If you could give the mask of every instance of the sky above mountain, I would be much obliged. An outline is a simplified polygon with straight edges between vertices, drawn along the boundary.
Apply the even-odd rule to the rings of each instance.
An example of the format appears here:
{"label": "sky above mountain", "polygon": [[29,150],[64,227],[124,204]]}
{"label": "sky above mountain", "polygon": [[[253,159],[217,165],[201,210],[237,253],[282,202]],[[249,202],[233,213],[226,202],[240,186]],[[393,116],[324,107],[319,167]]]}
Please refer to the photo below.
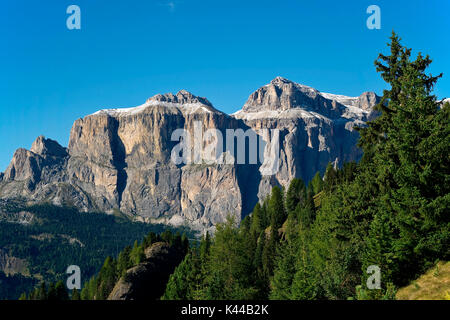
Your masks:
{"label": "sky above mountain", "polygon": [[[430,55],[434,61],[430,73],[444,72],[444,77],[439,81],[436,92],[439,98],[450,97],[449,53],[450,49],[449,20],[450,2],[437,0],[397,1],[306,1],[294,0],[272,1],[260,0],[256,1],[144,0],[111,1],[101,0],[60,0],[32,1],[17,0],[3,2],[0,12],[0,131],[0,171],[4,171],[17,147],[29,148],[37,136],[44,135],[67,145],[70,129],[74,120],[103,108],[131,107],[144,103],[146,99],[158,93],[175,92],[185,89],[197,95],[206,97],[220,110],[231,114],[241,108],[251,93],[278,75],[325,92],[356,96],[367,90],[382,94],[384,84],[375,70],[373,63],[379,52],[387,52],[386,44],[392,30],[398,32],[406,46]],[[81,30],[69,30],[66,26],[67,6],[77,4],[81,10]],[[381,30],[369,30],[366,25],[368,5],[377,4],[381,10]]]}

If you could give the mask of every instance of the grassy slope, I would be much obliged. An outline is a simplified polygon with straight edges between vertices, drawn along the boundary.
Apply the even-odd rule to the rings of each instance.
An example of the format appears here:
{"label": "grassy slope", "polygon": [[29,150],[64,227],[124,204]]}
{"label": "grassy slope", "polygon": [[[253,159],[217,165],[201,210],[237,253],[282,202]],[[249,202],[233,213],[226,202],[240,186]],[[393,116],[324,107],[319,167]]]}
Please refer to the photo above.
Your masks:
{"label": "grassy slope", "polygon": [[429,270],[423,275],[409,285],[398,290],[396,298],[400,300],[450,300],[450,261],[445,262],[440,262],[435,266]]}

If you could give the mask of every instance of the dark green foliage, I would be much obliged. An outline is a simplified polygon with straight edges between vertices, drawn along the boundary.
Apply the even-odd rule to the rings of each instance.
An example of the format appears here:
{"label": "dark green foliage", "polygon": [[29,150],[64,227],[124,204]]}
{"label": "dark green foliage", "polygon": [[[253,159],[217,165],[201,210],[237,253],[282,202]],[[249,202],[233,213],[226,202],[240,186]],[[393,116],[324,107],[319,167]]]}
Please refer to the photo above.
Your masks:
{"label": "dark green foliage", "polygon": [[[88,281],[84,285],[80,295],[81,300],[106,300],[112,291],[115,285],[120,278],[126,276],[126,271],[131,268],[141,263],[146,259],[145,254],[145,250],[155,243],[160,241],[165,242],[182,250],[186,254],[189,244],[186,235],[180,235],[179,231],[175,234],[167,230],[160,235],[153,233],[149,233],[140,244],[135,240],[133,247],[127,246],[119,254],[117,260],[111,257],[107,257],[98,275],[93,277]],[[170,299],[176,299],[176,295],[173,292],[169,293]]]}
{"label": "dark green foliage", "polygon": [[279,300],[283,300],[290,299],[291,295],[291,290],[292,284],[296,270],[296,265],[297,249],[293,242],[295,241],[285,241],[278,247],[277,258],[275,264],[275,272],[271,282],[271,288],[270,299]]}
{"label": "dark green foliage", "polygon": [[[317,194],[323,190],[323,180],[320,174],[320,172],[317,172],[313,178],[310,183],[314,195]],[[309,188],[309,185],[308,186]]]}
{"label": "dark green foliage", "polygon": [[[376,63],[377,69],[392,88],[384,92],[384,103],[378,107],[383,111],[382,115],[362,130],[361,144],[375,173],[374,182],[378,188],[378,209],[371,224],[368,239],[368,248],[363,261],[363,268],[375,263],[385,270],[385,284],[392,283],[397,286],[407,284],[411,278],[420,274],[437,259],[448,259],[449,238],[450,234],[449,217],[445,212],[449,206],[449,130],[449,112],[448,107],[439,108],[435,97],[431,92],[440,75],[436,77],[426,74],[425,70],[431,62],[430,57],[419,54],[415,60],[410,60],[411,50],[400,45],[400,39],[394,33],[391,39],[391,56],[380,55]],[[376,136],[376,144],[372,143]]]}
{"label": "dark green foliage", "polygon": [[291,182],[289,186],[288,190],[286,194],[286,209],[288,213],[294,212],[298,204],[303,205],[305,205],[304,204],[306,200],[306,188],[302,180],[297,178],[294,178]]}
{"label": "dark green foliage", "polygon": [[19,274],[8,276],[0,270],[0,297],[5,300],[10,300],[17,299],[21,293],[26,291],[35,286],[38,282],[37,280],[32,278],[23,276]]}
{"label": "dark green foliage", "polygon": [[282,190],[277,186],[275,186],[272,191],[272,193],[268,205],[268,210],[270,218],[270,225],[275,231],[275,237],[278,237],[276,232],[282,225],[288,216],[284,207],[284,202]]}
{"label": "dark green foliage", "polygon": [[[178,233],[174,235],[169,231],[165,231],[162,235],[158,235],[152,232],[145,236],[141,243],[135,241],[133,249],[129,246],[125,247],[119,254],[117,260],[110,256],[106,258],[98,274],[92,277],[85,282],[81,292],[75,289],[71,293],[71,300],[106,300],[113,289],[117,281],[126,274],[127,269],[137,265],[145,260],[145,249],[149,247],[155,242],[164,241],[168,242],[170,246],[175,246],[183,252],[186,252],[189,245],[186,236],[182,236]],[[55,284],[51,282],[47,290],[46,282],[42,282],[40,286],[32,291],[28,296],[24,293],[20,297],[21,300],[55,300],[69,300],[69,294],[61,280]]]}
{"label": "dark green foliage", "polygon": [[309,187],[308,189],[305,202],[302,204],[297,205],[296,209],[295,210],[295,216],[297,220],[299,227],[304,230],[309,229],[310,227],[313,223],[315,219],[316,213],[316,209],[314,203],[314,196],[313,192]]}
{"label": "dark green foliage", "polygon": [[44,281],[28,295],[26,293],[22,293],[18,300],[39,300],[60,301],[64,301],[69,300],[69,295],[67,290],[62,281],[58,281],[57,283],[51,283],[47,286]]}
{"label": "dark green foliage", "polygon": [[192,247],[190,251],[171,276],[168,282],[165,293],[162,298],[164,300],[188,300],[201,299],[204,295],[204,289],[203,280],[206,276],[206,265],[208,261],[211,244],[210,235],[207,233],[200,243],[199,247]]}
{"label": "dark green foliage", "polygon": [[338,183],[338,175],[335,169],[332,165],[331,163],[328,163],[324,176],[324,180],[323,189],[328,192],[332,190],[334,186]]}
{"label": "dark green foliage", "polygon": [[82,299],[81,298],[79,290],[75,289],[73,289],[71,295],[71,300],[77,301]]}
{"label": "dark green foliage", "polygon": [[[27,260],[30,275],[41,275],[46,283],[54,283],[67,278],[65,271],[68,266],[74,264],[80,266],[82,279],[88,279],[98,271],[107,256],[116,256],[122,247],[132,244],[136,239],[140,239],[151,231],[160,233],[167,229],[167,226],[133,222],[101,213],[88,213],[80,212],[75,209],[44,204],[27,207],[20,203],[0,202],[2,211],[11,213],[25,211],[32,213],[34,217],[31,224],[22,224],[0,221],[0,246],[11,256]],[[0,280],[5,285],[0,287],[0,299],[18,299],[21,292],[28,291],[36,285],[39,281],[31,277],[23,277],[18,275],[4,279],[0,272]],[[41,235],[51,235],[47,238],[38,236]],[[6,290],[10,286],[18,289]],[[71,242],[71,239],[75,239],[79,241]],[[152,232],[148,235],[152,238]]]}

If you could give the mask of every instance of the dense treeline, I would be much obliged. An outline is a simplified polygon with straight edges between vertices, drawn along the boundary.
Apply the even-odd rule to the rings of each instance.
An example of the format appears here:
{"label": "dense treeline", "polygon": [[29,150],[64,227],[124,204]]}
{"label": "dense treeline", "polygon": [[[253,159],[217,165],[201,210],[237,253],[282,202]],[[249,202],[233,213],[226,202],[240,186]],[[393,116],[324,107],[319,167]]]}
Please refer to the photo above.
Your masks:
{"label": "dense treeline", "polygon": [[28,277],[26,277],[20,274],[10,275],[7,276],[4,272],[0,271],[0,296],[2,299],[9,300],[17,299],[21,293],[33,287],[37,284],[38,280]]}
{"label": "dense treeline", "polygon": [[[69,300],[69,295],[67,290],[63,282],[64,281],[58,281],[56,284],[52,282],[48,287],[45,282],[42,282],[39,287],[37,287],[27,295],[26,293],[22,293],[18,300],[43,300],[60,301]],[[79,300],[79,295],[77,290],[74,290],[72,294],[73,300]]]}
{"label": "dense treeline", "polygon": [[126,276],[126,271],[144,261],[145,257],[145,250],[153,244],[157,242],[164,242],[176,247],[183,252],[187,252],[189,245],[189,240],[184,232],[182,236],[178,231],[175,235],[169,230],[165,230],[162,234],[157,234],[151,232],[143,238],[141,244],[136,240],[133,246],[126,246],[115,259],[111,255],[106,258],[98,274],[92,276],[89,280],[85,282],[81,291],[73,289],[69,296],[67,290],[62,281],[48,285],[44,281],[28,294],[23,293],[19,299],[24,300],[106,300],[117,282],[120,278]]}
{"label": "dense treeline", "polygon": [[[16,284],[21,286],[17,290],[5,292],[0,289],[0,299],[17,299],[22,292],[27,291],[37,283],[44,281],[48,283],[56,283],[67,278],[65,271],[69,265],[79,265],[82,279],[88,279],[98,272],[107,256],[116,256],[122,248],[133,243],[137,239],[141,239],[150,232],[161,233],[169,227],[162,225],[156,225],[130,221],[123,218],[101,213],[88,213],[80,212],[73,208],[61,207],[44,204],[28,207],[18,204],[2,203],[3,212],[11,213],[25,211],[32,213],[34,217],[30,224],[23,224],[0,221],[0,247],[7,252],[9,256],[26,259],[28,271],[26,279],[15,277],[1,277],[3,286]],[[180,228],[181,232],[185,231],[192,237],[192,232]],[[29,287],[25,288],[28,282]]]}
{"label": "dense treeline", "polygon": [[117,281],[122,277],[126,276],[126,271],[144,261],[145,257],[145,250],[150,247],[153,243],[160,242],[165,242],[180,249],[184,252],[188,251],[189,243],[186,234],[180,235],[179,231],[175,235],[170,231],[166,230],[160,236],[152,232],[147,235],[139,245],[137,241],[135,241],[133,247],[127,246],[119,255],[117,259],[111,257],[107,257],[99,273],[84,284],[80,297],[81,300],[103,300],[107,299]]}
{"label": "dense treeline", "polygon": [[[301,179],[293,179],[287,191],[275,186],[271,194],[262,205],[257,204],[251,215],[246,217],[238,227],[231,217],[226,223],[218,225],[213,240],[207,233],[198,246],[192,247],[184,260],[175,271],[168,283],[163,299],[263,299],[272,298],[276,299],[305,298],[300,291],[306,289],[306,281],[310,279],[306,263],[307,256],[301,257],[310,238],[309,230],[315,221],[317,212],[315,201],[326,190],[351,178],[356,167],[356,163],[347,163],[342,170],[335,170],[330,164],[327,169],[324,181],[318,172],[307,188]],[[284,292],[295,286],[299,292]],[[310,298],[316,298],[315,292],[310,292]]]}
{"label": "dense treeline", "polygon": [[[419,54],[415,60],[411,60],[411,50],[402,46],[398,37],[392,34],[389,55],[380,54],[374,65],[391,88],[384,91],[382,101],[376,106],[381,115],[360,130],[361,136],[359,144],[365,154],[358,164],[351,163],[338,170],[328,165],[323,180],[318,173],[307,186],[299,179],[294,179],[286,191],[274,186],[270,196],[262,205],[257,204],[252,214],[244,219],[238,228],[233,220],[218,226],[214,238],[204,237],[199,248],[192,248],[170,279],[163,299],[387,299],[394,298],[396,289],[414,279],[438,260],[449,260],[450,222],[449,218],[450,158],[450,104],[442,106],[431,93],[438,78],[424,73],[431,62],[430,57]],[[377,265],[381,272],[381,289],[367,289],[367,266]]]}

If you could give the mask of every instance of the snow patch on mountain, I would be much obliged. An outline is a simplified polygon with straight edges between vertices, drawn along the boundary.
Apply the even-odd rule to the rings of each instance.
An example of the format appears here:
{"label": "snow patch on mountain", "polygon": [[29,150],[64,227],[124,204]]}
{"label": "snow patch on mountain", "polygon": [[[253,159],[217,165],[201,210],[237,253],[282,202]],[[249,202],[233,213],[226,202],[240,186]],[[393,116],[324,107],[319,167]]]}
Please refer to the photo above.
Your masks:
{"label": "snow patch on mountain", "polygon": [[182,112],[186,114],[190,114],[201,111],[199,112],[211,113],[212,111],[208,109],[208,107],[201,103],[177,103],[160,101],[150,100],[145,103],[139,106],[127,108],[123,108],[103,109],[96,112],[91,115],[107,114],[111,116],[126,116],[138,114],[144,111],[148,108],[154,106],[161,106],[169,108],[177,108]]}

